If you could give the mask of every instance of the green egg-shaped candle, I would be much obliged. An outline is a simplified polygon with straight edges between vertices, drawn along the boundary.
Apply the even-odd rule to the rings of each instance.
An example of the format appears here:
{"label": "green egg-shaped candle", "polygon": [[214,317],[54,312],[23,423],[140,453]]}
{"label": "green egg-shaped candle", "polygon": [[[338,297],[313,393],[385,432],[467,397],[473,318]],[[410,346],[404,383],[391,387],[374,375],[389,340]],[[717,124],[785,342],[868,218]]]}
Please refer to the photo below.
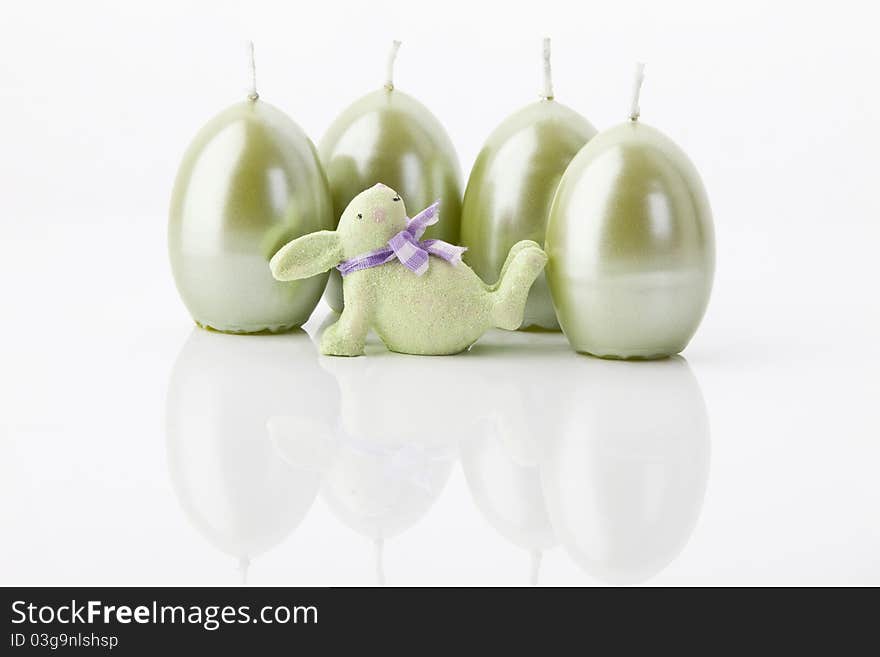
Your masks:
{"label": "green egg-shaped candle", "polygon": [[[551,203],[560,179],[573,157],[596,133],[596,129],[581,115],[555,100],[550,77],[549,40],[544,41],[544,87],[541,100],[524,107],[503,121],[489,137],[479,154],[469,178],[464,197],[461,223],[462,245],[469,247],[463,258],[484,281],[496,281],[512,245],[527,238],[543,245]],[[522,328],[535,327],[554,330],[559,329],[544,273],[535,282],[529,295]]]}
{"label": "green egg-shaped candle", "polygon": [[302,130],[284,113],[262,100],[253,91],[249,98],[222,111],[200,130],[184,155],[173,189],[168,228],[168,244],[173,273],[181,297],[197,325],[230,333],[278,332],[302,325],[309,317],[326,285],[327,274],[300,281],[280,282],[274,279],[267,264],[276,251],[291,239],[307,233],[333,227],[333,212],[329,189],[314,146]]}
{"label": "green egg-shaped candle", "polygon": [[600,133],[577,154],[563,176],[552,205],[545,246],[548,255],[547,278],[561,328],[576,351],[609,358],[648,359],[665,357],[682,351],[697,330],[708,304],[714,273],[715,249],[711,210],[700,176],[684,152],[663,133],[638,121],[638,92],[643,74],[639,68],[630,121]]}
{"label": "green egg-shaped candle", "polygon": [[[426,230],[425,239],[436,238],[455,244],[459,242],[461,206],[461,175],[457,156],[450,138],[438,119],[419,101],[395,88],[393,81],[393,64],[400,42],[394,42],[389,59],[385,86],[355,101],[334,120],[319,144],[320,157],[328,177],[333,201],[334,221],[338,221],[349,202],[362,191],[380,182],[396,190],[407,202],[409,208],[423,208],[440,199],[444,220]],[[325,298],[331,307],[339,313],[343,306],[341,278],[335,269],[331,274]]]}

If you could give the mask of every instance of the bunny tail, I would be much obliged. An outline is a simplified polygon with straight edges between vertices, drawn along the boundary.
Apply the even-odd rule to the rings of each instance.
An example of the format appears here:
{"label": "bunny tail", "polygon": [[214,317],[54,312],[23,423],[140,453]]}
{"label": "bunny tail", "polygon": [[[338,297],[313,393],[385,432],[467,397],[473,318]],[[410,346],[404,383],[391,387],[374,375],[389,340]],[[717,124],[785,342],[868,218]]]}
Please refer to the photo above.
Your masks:
{"label": "bunny tail", "polygon": [[517,243],[512,247],[502,270],[501,275],[492,292],[493,301],[492,320],[495,327],[508,330],[515,330],[522,324],[528,293],[533,283],[543,269],[547,261],[547,256],[536,242],[525,240]]}

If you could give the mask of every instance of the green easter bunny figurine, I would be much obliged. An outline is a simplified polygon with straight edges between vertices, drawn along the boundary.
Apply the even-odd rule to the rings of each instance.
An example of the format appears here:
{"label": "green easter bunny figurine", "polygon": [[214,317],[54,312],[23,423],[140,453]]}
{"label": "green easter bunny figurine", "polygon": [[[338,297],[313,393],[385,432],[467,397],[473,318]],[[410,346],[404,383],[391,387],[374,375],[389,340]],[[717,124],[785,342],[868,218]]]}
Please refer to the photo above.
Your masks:
{"label": "green easter bunny figurine", "polygon": [[418,355],[447,355],[465,351],[490,327],[514,330],[521,325],[528,291],[548,259],[535,241],[520,241],[511,248],[497,284],[486,285],[460,258],[464,249],[438,240],[419,240],[427,226],[438,222],[437,202],[409,220],[403,201],[395,191],[380,183],[356,196],[345,209],[336,231],[321,231],[301,236],[282,247],[269,262],[273,276],[280,281],[304,279],[337,267],[343,275],[344,309],[339,319],[325,330],[321,342],[321,352],[331,356],[362,356],[368,330],[373,329],[389,350]]}

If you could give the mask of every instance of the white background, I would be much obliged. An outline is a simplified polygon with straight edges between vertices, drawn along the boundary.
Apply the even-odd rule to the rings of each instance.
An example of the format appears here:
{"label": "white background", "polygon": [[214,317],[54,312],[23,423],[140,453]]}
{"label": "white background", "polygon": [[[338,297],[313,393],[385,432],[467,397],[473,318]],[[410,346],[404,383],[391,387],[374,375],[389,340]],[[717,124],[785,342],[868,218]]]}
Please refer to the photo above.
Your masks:
{"label": "white background", "polygon": [[[691,475],[707,479],[702,510],[668,561],[629,579],[659,584],[880,584],[880,422],[878,418],[878,276],[880,111],[878,22],[868,3],[666,2],[341,2],[5,3],[0,22],[0,308],[0,584],[224,584],[236,582],[235,559],[200,534],[174,486],[165,412],[173,367],[193,329],[172,283],[165,247],[167,205],[178,161],[198,127],[222,108],[243,98],[249,81],[244,41],[255,40],[260,96],[289,113],[316,142],[337,113],[357,97],[382,85],[389,41],[401,38],[396,85],[424,102],[448,128],[466,174],[487,134],[508,114],[538,97],[542,36],[552,36],[556,97],[604,128],[626,119],[634,61],[648,62],[641,119],[667,133],[689,154],[703,176],[715,213],[719,265],[712,302],[702,327],[685,354],[708,413],[710,465]],[[528,553],[501,536],[477,509],[457,460],[429,512],[384,546],[387,583],[523,584],[528,582]],[[338,520],[320,495],[295,531],[278,530],[250,566],[249,581],[258,584],[371,584],[376,581],[371,542]],[[559,338],[492,334],[477,346],[476,366],[548,381],[548,396],[580,391],[576,361]],[[601,542],[608,523],[627,526],[635,503],[624,490],[621,504],[579,527],[597,543],[593,562],[566,542],[544,554],[540,582],[546,584],[596,584],[615,559],[613,540]],[[259,480],[235,481],[228,500],[223,477],[199,502],[219,517],[240,502],[264,533],[272,533],[271,509],[234,498]],[[529,420],[535,427],[556,427],[567,407],[537,403]],[[605,400],[636,416],[643,400],[625,397],[626,381]],[[357,402],[358,389],[337,384],[327,404]],[[395,365],[375,348],[371,357],[393,377]],[[651,447],[651,422],[630,427]],[[534,368],[516,370],[527,356]],[[203,467],[196,455],[184,467]]]}

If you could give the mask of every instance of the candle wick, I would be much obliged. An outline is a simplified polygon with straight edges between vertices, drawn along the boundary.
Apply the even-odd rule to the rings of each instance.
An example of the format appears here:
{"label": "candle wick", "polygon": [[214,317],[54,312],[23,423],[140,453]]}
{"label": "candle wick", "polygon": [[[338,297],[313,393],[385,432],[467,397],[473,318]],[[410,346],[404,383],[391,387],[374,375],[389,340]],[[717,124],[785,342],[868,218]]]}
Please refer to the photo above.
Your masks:
{"label": "candle wick", "polygon": [[383,587],[385,586],[386,581],[384,569],[383,548],[384,543],[382,538],[378,538],[374,540],[374,562],[377,585]]}
{"label": "candle wick", "polygon": [[533,550],[531,553],[530,586],[537,586],[539,582],[540,569],[542,558],[542,552],[539,550]]}
{"label": "candle wick", "polygon": [[248,571],[250,564],[250,559],[246,556],[240,557],[237,569],[239,571],[241,584],[246,585],[247,583]]}
{"label": "candle wick", "polygon": [[554,100],[552,80],[551,59],[551,41],[549,37],[543,38],[543,89],[540,97],[547,100]]}
{"label": "candle wick", "polygon": [[401,45],[401,41],[397,40],[394,40],[387,60],[385,88],[389,91],[393,91],[394,87],[393,77],[395,60],[396,60],[397,53]]}
{"label": "candle wick", "polygon": [[255,101],[259,99],[259,94],[257,93],[256,78],[256,71],[255,60],[254,45],[253,41],[249,41],[249,54],[251,78],[251,83],[248,98],[251,101]]}
{"label": "candle wick", "polygon": [[636,122],[640,116],[640,107],[639,105],[641,89],[644,79],[644,74],[645,64],[641,62],[637,63],[634,79],[632,100],[630,114],[630,120]]}

